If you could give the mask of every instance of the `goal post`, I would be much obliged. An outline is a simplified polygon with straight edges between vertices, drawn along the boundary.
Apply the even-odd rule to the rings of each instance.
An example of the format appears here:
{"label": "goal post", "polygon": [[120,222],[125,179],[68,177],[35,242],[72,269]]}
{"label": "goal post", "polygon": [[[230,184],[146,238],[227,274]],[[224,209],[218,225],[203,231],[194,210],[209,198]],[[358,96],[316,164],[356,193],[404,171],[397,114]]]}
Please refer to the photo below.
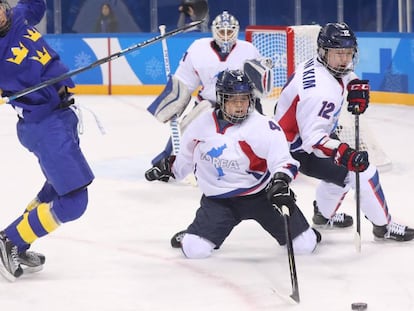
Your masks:
{"label": "goal post", "polygon": [[[281,26],[259,26],[255,25],[246,27],[245,36],[246,40],[252,43],[259,51],[262,56],[272,59],[274,65],[273,70],[274,77],[273,82],[273,88],[266,101],[270,100],[276,103],[282,89],[289,77],[294,71],[296,66],[300,63],[315,56],[317,52],[317,39],[321,26],[317,25]],[[363,118],[360,118],[360,149],[369,151],[370,161],[383,171],[391,168],[391,161],[377,142]],[[355,133],[352,115],[345,110],[341,114],[337,131],[339,138],[353,147],[355,147]]]}

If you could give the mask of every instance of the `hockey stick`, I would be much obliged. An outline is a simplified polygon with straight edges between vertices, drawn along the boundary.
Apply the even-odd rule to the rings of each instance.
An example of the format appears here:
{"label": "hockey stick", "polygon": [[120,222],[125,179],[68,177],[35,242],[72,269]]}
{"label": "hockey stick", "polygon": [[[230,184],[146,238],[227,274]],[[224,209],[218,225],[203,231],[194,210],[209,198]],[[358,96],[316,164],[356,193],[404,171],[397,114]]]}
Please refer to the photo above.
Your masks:
{"label": "hockey stick", "polygon": [[294,301],[298,303],[300,302],[298,282],[297,277],[295,260],[291,234],[290,229],[290,225],[289,221],[290,219],[290,215],[288,207],[284,205],[281,209],[284,220],[285,226],[286,243],[289,263],[290,274],[292,289],[292,293],[290,296]]}
{"label": "hockey stick", "polygon": [[50,79],[31,87],[22,90],[8,97],[4,97],[0,98],[0,104],[4,104],[19,98],[48,86],[52,85],[75,75],[91,69],[110,61],[114,60],[124,55],[137,49],[139,49],[164,39],[181,33],[202,23],[203,19],[199,21],[196,21],[184,26],[171,31],[167,32],[163,35],[156,36],[143,42],[129,47],[118,52],[98,60],[86,66],[73,70],[54,78]]}
{"label": "hockey stick", "polygon": [[[173,116],[175,117],[172,117],[169,123],[170,125],[172,145],[172,153],[173,155],[177,155],[179,151],[180,147],[180,131],[177,119],[177,116]],[[171,73],[170,66],[168,49],[166,40],[164,37],[161,42],[162,42],[162,47],[164,63],[166,77],[168,82]],[[166,26],[164,25],[160,25],[159,28],[161,36],[165,35]]]}
{"label": "hockey stick", "polygon": [[[361,230],[360,207],[360,174],[358,168],[355,173],[356,181],[355,191],[356,205],[356,231],[354,241],[355,241],[355,245],[357,252],[361,252]],[[355,115],[355,148],[356,152],[359,152],[360,146],[360,142],[359,115],[359,109],[357,109],[357,113]]]}

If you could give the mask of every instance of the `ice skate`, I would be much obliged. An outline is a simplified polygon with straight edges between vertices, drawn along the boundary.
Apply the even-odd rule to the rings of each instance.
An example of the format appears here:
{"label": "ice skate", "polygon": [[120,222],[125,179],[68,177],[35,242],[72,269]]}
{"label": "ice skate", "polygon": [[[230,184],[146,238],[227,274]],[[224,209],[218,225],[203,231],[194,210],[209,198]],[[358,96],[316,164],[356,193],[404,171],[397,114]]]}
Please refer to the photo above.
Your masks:
{"label": "ice skate", "polygon": [[43,254],[31,251],[24,251],[26,252],[19,253],[19,260],[25,274],[26,273],[32,273],[41,271],[45,262],[45,257]]}
{"label": "ice skate", "polygon": [[390,222],[388,225],[380,226],[373,225],[373,233],[376,240],[394,240],[400,242],[408,241],[413,240],[414,236],[414,229],[408,227],[403,225],[400,225],[394,222]]}
{"label": "ice skate", "polygon": [[181,248],[181,241],[183,237],[186,232],[186,230],[181,230],[183,231],[178,232],[172,237],[170,243],[171,241],[171,247],[176,248]]}
{"label": "ice skate", "polygon": [[313,223],[315,227],[324,228],[344,228],[349,227],[353,225],[353,219],[351,216],[344,213],[337,213],[329,219],[324,217],[320,212],[317,205],[316,201],[313,202],[314,208],[314,214],[312,218]]}
{"label": "ice skate", "polygon": [[18,256],[17,247],[5,236],[4,232],[0,232],[0,272],[8,281],[12,282],[23,274],[23,270],[20,265]]}

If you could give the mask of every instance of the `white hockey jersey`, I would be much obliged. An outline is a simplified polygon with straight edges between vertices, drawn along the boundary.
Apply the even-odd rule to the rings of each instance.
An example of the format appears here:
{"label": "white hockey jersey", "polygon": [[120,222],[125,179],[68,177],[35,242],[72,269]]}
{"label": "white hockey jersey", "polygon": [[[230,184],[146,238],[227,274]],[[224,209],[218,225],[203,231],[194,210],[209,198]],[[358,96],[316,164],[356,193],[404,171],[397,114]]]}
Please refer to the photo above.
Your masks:
{"label": "white hockey jersey", "polygon": [[[303,150],[308,153],[314,152],[320,156],[325,156],[314,147],[330,138],[329,135],[335,130],[344,100],[344,92],[349,81],[356,78],[355,74],[351,73],[339,79],[335,78],[315,57],[297,66],[295,73],[286,84],[281,94],[277,104],[275,119],[283,129],[290,144],[291,151]],[[337,147],[339,140],[330,146]],[[349,113],[346,110],[342,113]]]}
{"label": "white hockey jersey", "polygon": [[174,76],[183,82],[188,88],[191,93],[201,85],[202,87],[199,94],[202,98],[216,103],[215,86],[218,73],[227,69],[234,70],[239,69],[243,70],[243,65],[246,60],[259,58],[260,54],[256,47],[249,42],[238,39],[232,50],[224,60],[221,59],[217,51],[211,46],[214,42],[212,38],[202,38],[194,41],[189,47],[179,64]]}
{"label": "white hockey jersey", "polygon": [[220,132],[216,111],[209,111],[202,114],[192,122],[182,136],[180,151],[172,167],[172,171],[178,181],[194,171],[200,189],[206,196],[219,198],[240,196],[256,193],[263,190],[275,172],[282,172],[294,179],[298,171],[299,163],[291,157],[286,139],[283,132],[275,121],[254,111],[240,124],[229,125]]}

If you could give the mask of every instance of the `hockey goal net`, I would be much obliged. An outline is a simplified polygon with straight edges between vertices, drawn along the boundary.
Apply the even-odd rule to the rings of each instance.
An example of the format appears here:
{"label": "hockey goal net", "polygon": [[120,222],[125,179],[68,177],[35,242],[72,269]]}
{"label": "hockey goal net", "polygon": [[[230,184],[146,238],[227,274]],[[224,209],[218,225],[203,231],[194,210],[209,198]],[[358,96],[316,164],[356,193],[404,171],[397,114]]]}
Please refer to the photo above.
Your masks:
{"label": "hockey goal net", "polygon": [[[247,26],[245,34],[246,40],[252,43],[256,46],[263,57],[267,57],[272,59],[274,65],[273,70],[274,78],[272,91],[266,100],[275,104],[279,96],[281,90],[290,75],[294,72],[296,65],[310,58],[314,57],[317,52],[317,37],[320,29],[320,25],[303,25],[299,26]],[[387,170],[391,168],[391,161],[375,139],[369,128],[365,122],[363,117],[360,117],[360,149],[369,151],[370,160],[381,170]],[[339,138],[353,147],[355,147],[355,135],[354,120],[352,115],[344,109],[341,114],[337,131]]]}

